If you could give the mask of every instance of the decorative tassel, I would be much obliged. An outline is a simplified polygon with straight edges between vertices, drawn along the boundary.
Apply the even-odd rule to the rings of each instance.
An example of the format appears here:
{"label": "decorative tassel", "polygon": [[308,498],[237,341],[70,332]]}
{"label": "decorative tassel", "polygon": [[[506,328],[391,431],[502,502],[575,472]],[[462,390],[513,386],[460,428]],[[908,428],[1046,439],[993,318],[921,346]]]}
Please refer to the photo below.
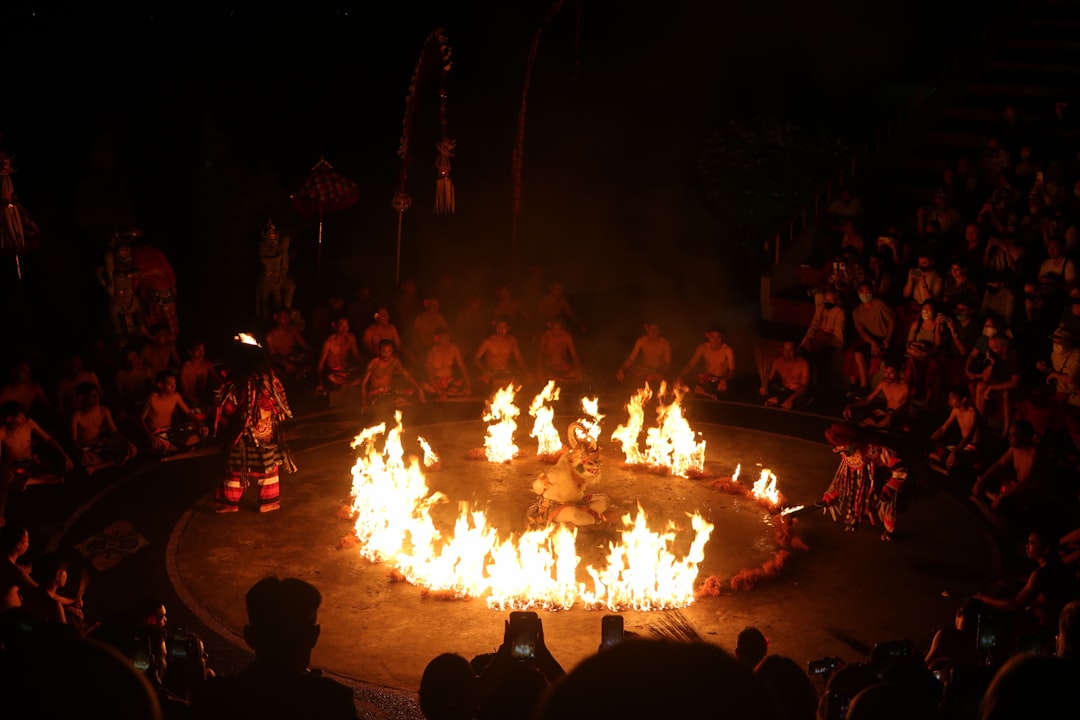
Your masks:
{"label": "decorative tassel", "polygon": [[455,193],[450,174],[451,167],[450,158],[454,156],[454,151],[456,147],[456,141],[447,139],[436,144],[438,155],[435,162],[437,174],[434,213],[439,214],[453,214],[455,210]]}

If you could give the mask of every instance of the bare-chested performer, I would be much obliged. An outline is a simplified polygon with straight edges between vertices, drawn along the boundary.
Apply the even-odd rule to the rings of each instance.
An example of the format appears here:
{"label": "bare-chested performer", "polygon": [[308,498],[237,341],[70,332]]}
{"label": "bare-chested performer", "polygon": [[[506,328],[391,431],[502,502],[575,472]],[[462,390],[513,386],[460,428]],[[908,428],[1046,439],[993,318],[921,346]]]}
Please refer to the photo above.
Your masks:
{"label": "bare-chested performer", "polygon": [[791,410],[796,407],[805,406],[809,399],[810,367],[808,361],[797,354],[796,342],[784,341],[781,348],[781,354],[773,360],[769,374],[764,385],[760,388],[759,393],[767,397],[766,406],[777,406],[784,410]]}
{"label": "bare-chested performer", "polygon": [[91,383],[82,383],[76,389],[78,405],[71,418],[71,438],[80,452],[80,465],[88,475],[103,469],[124,464],[137,455],[137,448],[118,429],[108,408],[100,403],[100,390]]}
{"label": "bare-chested performer", "polygon": [[378,345],[381,340],[388,339],[393,343],[395,352],[402,353],[404,349],[398,329],[391,321],[390,312],[384,307],[380,307],[374,316],[373,322],[365,329],[362,335],[362,343],[365,351],[371,356],[379,355]]}
{"label": "bare-chested performer", "polygon": [[722,328],[714,326],[705,332],[706,341],[698,346],[693,355],[680,374],[680,381],[692,372],[699,362],[703,362],[704,370],[696,375],[693,390],[695,395],[715,400],[728,389],[727,382],[733,377],[735,370],[735,361],[733,349],[725,342]]}
{"label": "bare-chested performer", "polygon": [[212,362],[206,359],[205,344],[200,340],[193,340],[187,350],[188,357],[179,370],[179,387],[181,395],[197,419],[204,424],[208,423],[208,416],[216,406],[214,393],[222,384],[223,380]]}
{"label": "bare-chested performer", "polygon": [[662,335],[661,326],[653,321],[644,324],[645,334],[637,339],[630,353],[616,373],[616,379],[622,383],[628,374],[635,386],[645,382],[657,386],[666,380],[672,362],[672,350],[670,342]]}
{"label": "bare-chested performer", "polygon": [[[0,427],[0,461],[11,474],[10,481],[15,488],[25,486],[26,482],[40,475],[72,470],[75,465],[61,444],[45,431],[32,419],[28,418],[21,404],[13,400],[4,403],[0,408],[2,423]],[[35,441],[44,443],[52,449],[58,461],[55,465],[35,452]]]}
{"label": "bare-chested performer", "polygon": [[27,414],[37,410],[48,411],[52,410],[44,388],[32,378],[31,364],[26,360],[20,360],[11,368],[10,379],[0,390],[0,404],[10,401],[17,401]]}
{"label": "bare-chested performer", "polygon": [[356,385],[357,381],[356,366],[350,366],[350,359],[359,365],[363,362],[354,333],[350,332],[348,318],[339,316],[332,324],[334,331],[323,344],[317,368],[319,380],[316,392],[324,393],[328,382],[331,390],[338,390]]}
{"label": "bare-chested performer", "polygon": [[417,315],[413,324],[413,344],[417,357],[426,357],[427,351],[433,347],[435,331],[448,325],[447,321],[441,312],[440,301],[436,298],[428,298],[423,301],[424,310]]}
{"label": "bare-chested performer", "polygon": [[[141,419],[150,440],[151,446],[155,451],[165,456],[173,455],[192,448],[200,443],[208,434],[208,427],[196,419],[194,413],[177,390],[177,379],[175,371],[165,369],[157,375],[157,390],[151,393],[144,408]],[[187,418],[177,418],[177,409]]]}
{"label": "bare-chested performer", "polygon": [[267,333],[265,339],[265,348],[270,357],[273,367],[285,381],[301,378],[311,371],[313,364],[311,358],[313,352],[311,347],[305,339],[299,327],[295,325],[292,319],[292,312],[289,308],[279,307],[274,314],[275,325]]}
{"label": "bare-chested performer", "polygon": [[[971,403],[970,392],[966,385],[956,384],[949,390],[947,398],[948,405],[951,409],[949,416],[929,437],[933,446],[929,455],[930,459],[939,463],[943,462],[946,469],[951,471],[959,462],[969,467],[974,463],[978,456],[983,426],[983,417]],[[958,428],[960,440],[954,444],[946,444],[945,439],[948,432],[954,425]]]}
{"label": "bare-chested performer", "polygon": [[[371,404],[393,399],[395,409],[410,404],[412,392],[415,390],[421,403],[426,402],[426,396],[423,388],[406,369],[394,352],[394,346],[390,340],[381,340],[378,347],[379,354],[368,363],[366,371],[360,384],[361,392],[361,410],[367,412]],[[394,379],[399,376],[404,378],[413,388],[394,387]]]}
{"label": "bare-chested performer", "polygon": [[566,329],[564,321],[559,318],[547,321],[548,329],[539,337],[538,350],[538,375],[541,381],[554,380],[561,385],[572,385],[582,382],[583,376],[573,337]]}
{"label": "bare-chested performer", "polygon": [[[511,325],[507,319],[498,319],[493,322],[494,332],[481,342],[474,355],[474,361],[479,370],[478,379],[485,391],[491,391],[515,381],[517,375],[525,372],[526,365],[523,359],[517,339],[510,333]],[[517,364],[517,372],[512,367],[512,362]]]}
{"label": "bare-chested performer", "polygon": [[433,395],[440,401],[444,401],[451,397],[466,397],[471,395],[471,381],[459,347],[452,339],[448,328],[442,327],[436,329],[433,336],[434,344],[427,353],[425,364],[426,379],[423,385],[424,391]]}
{"label": "bare-chested performer", "polygon": [[[890,358],[882,363],[884,377],[866,397],[855,400],[843,409],[843,418],[863,426],[882,429],[903,430],[906,426],[910,395],[910,385],[901,378],[896,361]],[[880,397],[885,400],[885,408],[871,407],[872,403]]]}
{"label": "bare-chested performer", "polygon": [[143,347],[140,354],[144,363],[155,376],[160,372],[167,369],[178,369],[182,363],[176,347],[176,340],[171,334],[168,325],[164,323],[158,323],[150,328],[150,342]]}

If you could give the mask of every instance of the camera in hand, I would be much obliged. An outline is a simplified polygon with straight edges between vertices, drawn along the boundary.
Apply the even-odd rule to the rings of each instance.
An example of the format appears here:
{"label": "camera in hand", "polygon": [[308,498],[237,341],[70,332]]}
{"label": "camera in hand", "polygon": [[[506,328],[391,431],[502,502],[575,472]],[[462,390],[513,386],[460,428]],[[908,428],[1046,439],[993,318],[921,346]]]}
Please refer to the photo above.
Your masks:
{"label": "camera in hand", "polygon": [[601,634],[601,649],[613,647],[622,641],[625,637],[624,620],[623,616],[615,614],[609,614],[602,617]]}
{"label": "camera in hand", "polygon": [[911,657],[917,655],[913,642],[907,639],[896,639],[898,640],[885,641],[876,643],[871,651],[870,657],[872,662],[887,662],[899,658]]}
{"label": "camera in hand", "polygon": [[510,614],[508,633],[510,644],[511,656],[515,659],[524,661],[535,659],[541,624],[537,613],[529,611],[515,611]]}
{"label": "camera in hand", "polygon": [[827,657],[808,662],[807,669],[808,674],[813,676],[818,675],[827,675],[835,671],[843,665],[843,661],[837,657]]}

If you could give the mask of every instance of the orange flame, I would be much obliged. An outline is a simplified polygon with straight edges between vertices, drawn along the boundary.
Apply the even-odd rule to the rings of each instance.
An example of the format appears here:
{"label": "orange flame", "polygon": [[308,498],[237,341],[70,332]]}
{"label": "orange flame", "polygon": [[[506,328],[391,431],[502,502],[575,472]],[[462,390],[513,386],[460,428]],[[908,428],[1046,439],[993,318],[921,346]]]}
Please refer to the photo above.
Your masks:
{"label": "orange flame", "polygon": [[762,501],[771,506],[778,506],[781,501],[780,494],[777,489],[777,477],[767,468],[762,470],[759,478],[754,484],[752,488],[752,494],[755,499]]}
{"label": "orange flame", "polygon": [[428,442],[422,436],[417,436],[417,439],[423,450],[423,463],[426,468],[430,468],[436,465],[440,462],[440,458],[433,450]]}
{"label": "orange flame", "polygon": [[[690,516],[694,537],[686,557],[678,558],[670,550],[677,534],[672,522],[662,534],[649,530],[644,510],[639,506],[636,518],[624,515],[620,541],[609,543],[606,568],[585,567],[584,575],[592,579],[592,587],[578,580],[580,560],[576,547],[577,531],[557,524],[503,539],[488,523],[484,513],[461,503],[452,533],[444,534],[434,525],[430,508],[448,499],[440,493],[430,491],[415,456],[406,463],[401,444],[401,414],[396,413],[396,426],[387,433],[384,424],[364,430],[353,442],[353,448],[363,447],[352,469],[354,529],[362,557],[389,565],[392,575],[422,587],[425,593],[443,597],[485,597],[489,607],[500,609],[567,609],[579,603],[588,608],[653,610],[683,607],[695,601],[694,584],[713,526],[697,514]],[[381,452],[376,447],[376,439],[386,433]]]}
{"label": "orange flame", "polygon": [[536,438],[538,442],[537,455],[553,455],[561,451],[563,447],[560,433],[555,428],[553,424],[554,409],[547,403],[556,402],[559,398],[560,390],[556,386],[554,380],[549,380],[545,387],[533,400],[529,409],[529,414],[534,417],[534,422],[530,437]]}
{"label": "orange flame", "polygon": [[[646,430],[645,443],[646,449],[643,453],[637,444],[644,422],[644,406],[651,396],[651,390],[646,386],[635,393],[627,407],[629,418],[626,426],[619,425],[611,438],[620,442],[628,464],[641,464],[668,470],[671,474],[683,477],[703,474],[706,444],[704,440],[699,440],[700,434],[693,431],[683,414],[681,402],[685,390],[679,386],[675,387],[673,400],[669,405],[659,401],[656,411],[657,425]],[[659,397],[663,398],[666,394],[666,383],[661,383]]]}
{"label": "orange flame", "polygon": [[517,456],[519,449],[514,442],[513,435],[517,428],[516,418],[521,412],[513,402],[516,392],[515,386],[511,383],[504,388],[499,389],[488,403],[482,420],[489,423],[487,436],[485,438],[485,456],[488,461],[494,463],[505,463]]}
{"label": "orange flame", "polygon": [[576,421],[585,428],[587,437],[590,442],[596,442],[600,439],[601,431],[600,421],[605,416],[599,413],[599,398],[596,397],[592,398],[582,398],[581,401],[582,408],[587,416]]}

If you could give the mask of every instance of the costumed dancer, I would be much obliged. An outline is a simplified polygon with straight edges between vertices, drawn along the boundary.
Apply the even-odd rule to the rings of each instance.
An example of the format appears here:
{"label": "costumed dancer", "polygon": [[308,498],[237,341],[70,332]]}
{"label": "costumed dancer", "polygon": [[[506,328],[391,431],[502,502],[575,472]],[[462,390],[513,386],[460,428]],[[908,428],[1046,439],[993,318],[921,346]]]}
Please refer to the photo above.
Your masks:
{"label": "costumed dancer", "polygon": [[281,423],[293,417],[283,386],[271,367],[269,356],[249,335],[242,334],[237,337],[215,418],[215,435],[226,432],[230,438],[226,473],[216,492],[215,502],[217,512],[236,512],[247,486],[253,482],[258,486],[258,507],[260,512],[276,511],[280,506],[279,472],[283,468],[291,474],[296,469],[281,432]]}
{"label": "costumed dancer", "polygon": [[603,526],[608,520],[605,514],[611,504],[606,494],[585,492],[587,484],[599,480],[600,470],[599,448],[596,441],[590,438],[585,427],[579,423],[572,423],[566,431],[571,450],[562,455],[550,471],[542,473],[533,483],[533,490],[538,496],[533,505],[528,509],[527,518],[530,525],[544,525],[556,522],[581,526]]}
{"label": "costumed dancer", "polygon": [[[892,540],[895,531],[898,497],[907,476],[907,470],[898,452],[886,444],[880,435],[848,424],[837,423],[827,428],[825,435],[834,452],[840,455],[840,462],[831,484],[823,496],[821,503],[834,521],[842,521],[846,532],[855,531],[865,518],[873,526],[880,518],[884,531],[881,539],[887,542]],[[890,476],[879,491],[876,485],[878,470],[887,470]]]}

